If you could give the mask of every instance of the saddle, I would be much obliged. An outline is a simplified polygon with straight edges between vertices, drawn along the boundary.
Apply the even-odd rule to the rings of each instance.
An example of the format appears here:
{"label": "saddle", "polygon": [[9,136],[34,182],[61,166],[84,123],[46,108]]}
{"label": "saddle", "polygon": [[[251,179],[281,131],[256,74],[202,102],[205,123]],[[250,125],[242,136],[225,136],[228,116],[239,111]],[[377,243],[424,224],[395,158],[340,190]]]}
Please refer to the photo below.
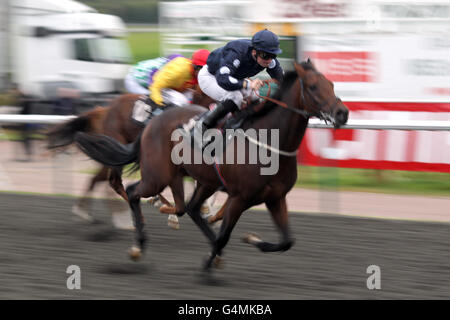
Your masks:
{"label": "saddle", "polygon": [[[231,141],[231,139],[226,137],[227,129],[237,130],[237,129],[241,128],[245,121],[250,120],[254,114],[256,114],[259,110],[258,108],[259,104],[255,103],[243,109],[238,110],[228,117],[219,121],[215,127],[210,129],[214,129],[219,132],[223,142],[223,152],[227,146]],[[208,112],[207,111],[203,113],[193,117],[185,124],[178,127],[183,130],[185,138],[190,139],[192,147],[202,151],[213,141],[211,140],[200,147],[202,145],[201,141],[197,141],[198,137],[195,135],[194,130],[199,127],[201,127],[201,123]]]}

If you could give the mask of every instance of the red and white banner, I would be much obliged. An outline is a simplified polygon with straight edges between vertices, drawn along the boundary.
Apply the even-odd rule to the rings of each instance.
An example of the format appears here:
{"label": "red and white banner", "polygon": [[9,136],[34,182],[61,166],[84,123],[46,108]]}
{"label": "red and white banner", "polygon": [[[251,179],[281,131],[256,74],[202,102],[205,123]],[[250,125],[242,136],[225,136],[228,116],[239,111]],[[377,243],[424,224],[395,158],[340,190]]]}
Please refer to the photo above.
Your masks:
{"label": "red and white banner", "polygon": [[[302,165],[325,166],[332,166],[352,168],[361,168],[423,171],[450,172],[450,131],[411,131],[387,130],[315,129],[311,128],[307,130],[299,152],[298,161]],[[352,119],[393,120],[431,120],[450,121],[450,103],[397,103],[375,102],[344,102],[350,110]]]}
{"label": "red and white banner", "polygon": [[[437,120],[446,121],[450,120],[450,43],[444,34],[425,35],[412,33],[396,34],[363,34],[356,31],[352,33],[327,35],[327,34],[304,36],[299,43],[303,58],[310,57],[317,69],[334,82],[336,92],[350,109],[350,119],[379,120]],[[308,129],[298,158],[300,163],[307,165],[332,166],[363,168],[410,170],[450,172],[450,131],[353,130]]]}
{"label": "red and white banner", "polygon": [[366,52],[362,51],[358,52],[309,52],[304,54],[312,59],[317,69],[322,71],[329,80],[335,82],[375,82],[377,79],[376,75],[377,67],[376,54],[372,52]]}

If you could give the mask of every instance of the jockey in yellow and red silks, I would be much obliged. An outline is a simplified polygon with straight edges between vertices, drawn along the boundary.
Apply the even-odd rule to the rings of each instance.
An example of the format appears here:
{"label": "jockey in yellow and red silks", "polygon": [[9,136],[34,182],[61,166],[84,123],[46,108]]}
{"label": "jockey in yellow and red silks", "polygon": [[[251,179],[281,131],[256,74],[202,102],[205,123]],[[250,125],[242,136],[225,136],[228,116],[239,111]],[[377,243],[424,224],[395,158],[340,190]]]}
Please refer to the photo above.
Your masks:
{"label": "jockey in yellow and red silks", "polygon": [[153,106],[162,107],[169,104],[173,104],[179,106],[188,104],[192,98],[192,93],[191,89],[198,83],[197,78],[199,70],[205,65],[210,52],[204,49],[200,49],[193,53],[192,60],[184,57],[178,57],[165,64],[161,69],[157,71],[153,77],[153,81],[149,88],[149,92],[150,102]]}

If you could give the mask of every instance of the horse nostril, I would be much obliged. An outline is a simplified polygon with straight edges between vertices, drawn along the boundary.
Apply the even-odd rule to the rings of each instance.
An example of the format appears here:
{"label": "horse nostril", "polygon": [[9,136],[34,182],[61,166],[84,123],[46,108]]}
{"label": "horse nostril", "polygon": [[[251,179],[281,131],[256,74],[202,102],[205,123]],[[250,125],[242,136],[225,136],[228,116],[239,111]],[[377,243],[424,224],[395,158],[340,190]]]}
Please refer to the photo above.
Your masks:
{"label": "horse nostril", "polygon": [[347,122],[348,118],[348,110],[346,109],[338,109],[337,113],[336,111],[336,117],[335,115],[336,121],[340,124],[345,124]]}

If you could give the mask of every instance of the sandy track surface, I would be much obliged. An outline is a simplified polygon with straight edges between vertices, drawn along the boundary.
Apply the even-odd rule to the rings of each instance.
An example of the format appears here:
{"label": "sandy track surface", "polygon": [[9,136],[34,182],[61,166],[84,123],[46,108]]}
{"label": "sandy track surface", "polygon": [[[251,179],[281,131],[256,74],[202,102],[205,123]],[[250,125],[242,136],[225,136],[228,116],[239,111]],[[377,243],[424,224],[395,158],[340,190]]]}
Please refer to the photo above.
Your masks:
{"label": "sandy track surface", "polygon": [[[296,242],[292,249],[282,254],[264,254],[240,240],[246,231],[258,232],[265,240],[277,241],[278,235],[268,214],[249,212],[242,216],[225,251],[225,268],[206,275],[200,269],[202,260],[209,250],[206,239],[187,215],[181,218],[181,230],[176,231],[168,228],[165,216],[144,205],[144,212],[147,222],[145,229],[149,238],[148,249],[142,261],[136,263],[128,260],[126,252],[135,237],[131,231],[118,231],[111,226],[108,208],[104,200],[95,200],[93,210],[98,222],[92,225],[75,219],[70,210],[73,203],[72,198],[5,194],[0,195],[1,222],[0,227],[0,299],[211,299],[413,299],[450,298],[450,224],[355,218],[335,215],[290,214],[291,229]],[[71,265],[78,265],[81,269],[81,290],[69,290],[66,286],[68,275],[65,270]],[[370,265],[378,265],[381,269],[381,290],[368,290],[365,283],[370,275],[365,272]]]}

